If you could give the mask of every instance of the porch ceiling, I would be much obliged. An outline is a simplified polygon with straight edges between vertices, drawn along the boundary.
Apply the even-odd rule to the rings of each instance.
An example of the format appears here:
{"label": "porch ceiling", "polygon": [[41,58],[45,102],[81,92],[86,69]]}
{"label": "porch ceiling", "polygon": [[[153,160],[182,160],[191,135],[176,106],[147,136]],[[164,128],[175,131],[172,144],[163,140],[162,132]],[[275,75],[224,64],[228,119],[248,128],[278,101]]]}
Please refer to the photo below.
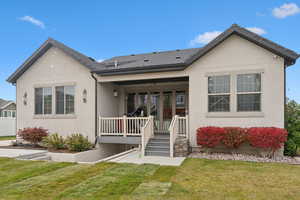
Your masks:
{"label": "porch ceiling", "polygon": [[138,80],[122,81],[115,81],[114,83],[118,85],[133,85],[140,84],[157,83],[170,83],[179,82],[188,81],[189,79],[189,77],[178,77],[174,78],[168,78],[154,79]]}

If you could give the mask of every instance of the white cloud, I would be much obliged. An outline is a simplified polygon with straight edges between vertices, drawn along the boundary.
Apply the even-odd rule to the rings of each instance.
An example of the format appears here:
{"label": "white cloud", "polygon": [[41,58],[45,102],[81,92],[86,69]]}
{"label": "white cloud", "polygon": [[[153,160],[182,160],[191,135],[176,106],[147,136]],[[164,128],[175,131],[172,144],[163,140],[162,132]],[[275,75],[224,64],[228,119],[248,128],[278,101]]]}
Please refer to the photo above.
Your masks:
{"label": "white cloud", "polygon": [[97,59],[97,62],[101,62],[105,60],[103,59]]}
{"label": "white cloud", "polygon": [[193,46],[199,44],[206,44],[213,40],[215,38],[223,32],[219,31],[213,31],[211,32],[206,32],[202,34],[200,34],[194,38],[194,39],[190,41],[190,45]]}
{"label": "white cloud", "polygon": [[292,3],[287,3],[285,4],[284,4],[279,7],[274,8],[272,11],[273,16],[280,19],[286,18],[286,17],[294,15],[300,12],[300,8],[296,5],[298,4]]}
{"label": "white cloud", "polygon": [[43,22],[39,20],[34,18],[35,17],[29,16],[24,16],[20,18],[19,19],[19,20],[28,22],[33,24],[43,29],[45,28],[45,26],[44,22]]}
{"label": "white cloud", "polygon": [[[206,32],[202,34],[200,34],[194,38],[194,39],[190,41],[190,45],[193,46],[200,44],[206,44],[208,43],[218,36],[223,32],[219,31],[213,31],[211,32]],[[255,33],[259,35],[262,35],[267,33],[264,29],[256,27],[247,27],[246,29]]]}
{"label": "white cloud", "polygon": [[262,35],[267,33],[264,29],[256,27],[247,27],[246,29],[255,33],[259,35]]}

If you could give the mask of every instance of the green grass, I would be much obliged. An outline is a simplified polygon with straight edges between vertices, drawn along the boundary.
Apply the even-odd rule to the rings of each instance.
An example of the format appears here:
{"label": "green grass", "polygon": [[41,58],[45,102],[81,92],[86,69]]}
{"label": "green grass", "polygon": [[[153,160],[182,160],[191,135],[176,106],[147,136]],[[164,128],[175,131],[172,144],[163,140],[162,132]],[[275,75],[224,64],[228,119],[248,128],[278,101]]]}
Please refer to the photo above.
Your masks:
{"label": "green grass", "polygon": [[14,136],[0,136],[0,141],[7,140],[14,140],[17,138]]}
{"label": "green grass", "polygon": [[188,159],[179,167],[151,165],[118,164],[116,163],[101,163],[94,165],[88,165],[69,163],[60,163],[36,161],[23,161],[5,158],[0,158],[0,200],[26,199],[35,200],[51,199],[56,200],[133,199],[211,199],[218,200],[222,199],[238,200],[257,199],[261,200],[266,199],[272,199],[277,200],[286,199],[293,200],[300,199],[300,166],[283,164],[265,163],[256,163],[237,161],[219,161],[200,159]]}

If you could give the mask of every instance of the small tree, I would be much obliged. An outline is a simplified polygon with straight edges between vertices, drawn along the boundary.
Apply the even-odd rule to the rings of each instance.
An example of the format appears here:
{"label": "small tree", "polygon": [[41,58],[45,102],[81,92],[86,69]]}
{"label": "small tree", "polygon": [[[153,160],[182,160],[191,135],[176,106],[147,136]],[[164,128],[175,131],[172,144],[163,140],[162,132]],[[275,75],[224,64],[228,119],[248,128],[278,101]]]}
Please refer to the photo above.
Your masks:
{"label": "small tree", "polygon": [[47,137],[48,135],[48,130],[47,130],[43,128],[39,128],[35,127],[36,128],[25,128],[18,131],[18,136],[19,136],[26,141],[31,143],[32,145],[36,145],[42,141],[44,137]]}
{"label": "small tree", "polygon": [[286,109],[285,118],[286,128],[289,134],[288,135],[288,139],[286,143],[285,144],[284,154],[286,155],[293,156],[297,155],[297,152],[300,148],[300,106],[296,101],[292,100],[288,100],[288,102],[286,105]]}

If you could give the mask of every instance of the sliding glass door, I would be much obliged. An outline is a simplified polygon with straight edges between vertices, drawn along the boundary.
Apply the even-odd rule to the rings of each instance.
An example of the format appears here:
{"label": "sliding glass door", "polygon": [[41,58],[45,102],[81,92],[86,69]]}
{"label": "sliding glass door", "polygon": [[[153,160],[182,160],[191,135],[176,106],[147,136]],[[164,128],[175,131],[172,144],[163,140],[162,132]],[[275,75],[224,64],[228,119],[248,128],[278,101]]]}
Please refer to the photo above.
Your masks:
{"label": "sliding glass door", "polygon": [[181,116],[185,116],[187,109],[187,96],[185,91],[174,90],[172,91],[159,91],[149,92],[127,93],[127,114],[130,116],[147,116],[151,115],[154,116],[154,127],[156,132],[163,132],[167,133],[173,117],[175,114]]}

